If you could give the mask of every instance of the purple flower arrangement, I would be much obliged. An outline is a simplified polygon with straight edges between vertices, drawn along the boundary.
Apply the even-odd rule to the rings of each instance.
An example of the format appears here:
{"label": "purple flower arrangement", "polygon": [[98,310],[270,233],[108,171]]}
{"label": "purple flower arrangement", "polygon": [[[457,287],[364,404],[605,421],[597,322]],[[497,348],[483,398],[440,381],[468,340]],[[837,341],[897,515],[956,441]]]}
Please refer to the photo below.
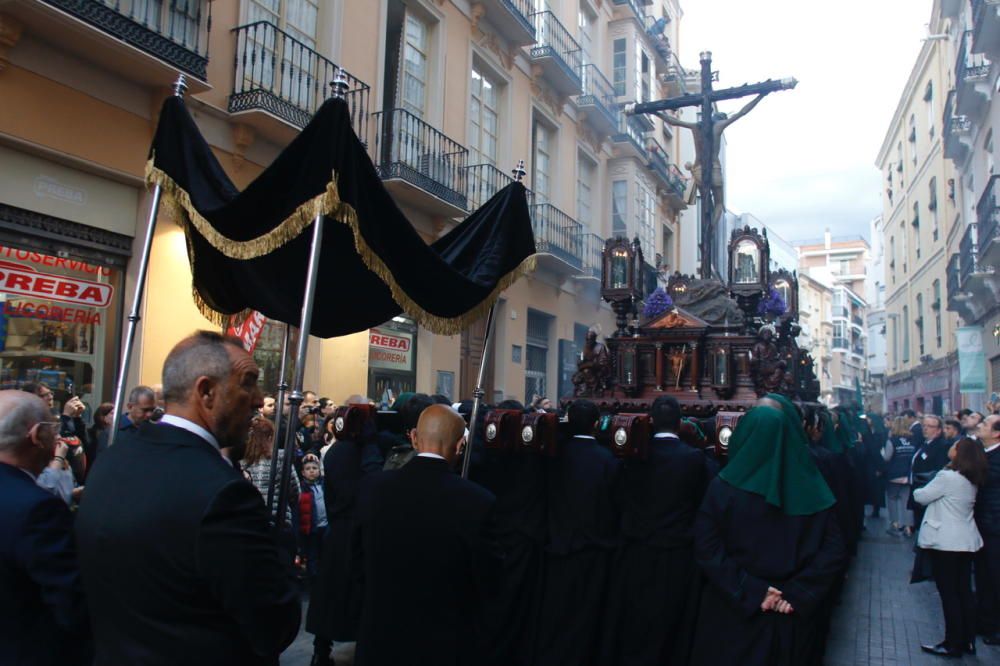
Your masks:
{"label": "purple flower arrangement", "polygon": [[673,308],[673,302],[671,298],[663,288],[659,287],[650,294],[646,301],[643,311],[643,315],[647,320],[656,317]]}
{"label": "purple flower arrangement", "polygon": [[761,316],[768,315],[775,317],[779,317],[785,314],[787,310],[787,306],[780,292],[774,288],[770,288],[767,296],[758,303],[757,314]]}

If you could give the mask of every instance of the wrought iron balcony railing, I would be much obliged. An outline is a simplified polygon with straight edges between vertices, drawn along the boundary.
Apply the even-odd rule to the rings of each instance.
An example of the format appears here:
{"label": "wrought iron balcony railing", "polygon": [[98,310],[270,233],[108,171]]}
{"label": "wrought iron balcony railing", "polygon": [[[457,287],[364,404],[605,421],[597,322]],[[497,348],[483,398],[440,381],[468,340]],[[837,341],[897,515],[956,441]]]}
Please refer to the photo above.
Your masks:
{"label": "wrought iron balcony railing", "polygon": [[968,225],[960,241],[959,248],[959,283],[960,287],[964,289],[969,279],[978,269],[978,248],[977,223],[973,222]]}
{"label": "wrought iron balcony railing", "polygon": [[997,200],[997,185],[1000,180],[1000,175],[991,176],[982,196],[977,204],[977,220],[979,233],[978,238],[978,248],[981,257],[987,257],[991,252],[993,247],[1000,244],[1000,207]]}
{"label": "wrought iron balcony railing", "polygon": [[623,113],[619,113],[618,124],[618,130],[612,137],[612,142],[626,142],[632,144],[633,148],[640,154],[645,157],[647,153],[644,141],[644,136],[645,132],[640,125],[635,116],[630,116]]}
{"label": "wrought iron balcony railing", "polygon": [[678,198],[683,198],[687,185],[686,180],[677,167],[669,161],[665,150],[655,139],[649,138],[647,142],[647,153],[649,157],[649,167],[661,180],[666,186],[672,195]]}
{"label": "wrought iron balcony railing", "polygon": [[579,44],[551,11],[542,11],[532,14],[532,19],[535,27],[536,41],[530,50],[531,58],[536,59],[553,57],[566,78],[572,80],[578,91],[581,84],[582,49]]}
{"label": "wrought iron balcony railing", "polygon": [[596,65],[588,63],[582,66],[581,70],[582,86],[582,93],[578,97],[577,103],[579,107],[594,106],[597,110],[612,127],[617,126],[619,112],[615,97],[614,87]]}
{"label": "wrought iron balcony railing", "polygon": [[47,4],[57,8],[201,80],[206,80],[211,12],[211,0],[42,0]]}
{"label": "wrought iron balcony railing", "polygon": [[864,323],[862,317],[858,315],[852,315],[851,320],[853,324],[859,327],[863,327]]}
{"label": "wrought iron balcony railing", "polygon": [[[334,81],[338,66],[308,46],[269,22],[259,21],[234,29],[236,44],[234,89],[228,103],[228,110],[233,113],[254,110],[266,111],[299,128],[305,127],[321,104],[331,95],[330,83]],[[355,77],[346,73],[348,85],[344,98],[349,107],[355,132],[363,142],[367,138],[368,104],[370,87]]]}
{"label": "wrought iron balcony railing", "polygon": [[376,167],[382,179],[401,179],[457,207],[466,208],[466,186],[468,150],[410,112],[403,109],[394,109],[387,112],[372,113],[375,132],[373,151]]}
{"label": "wrought iron balcony railing", "polygon": [[969,80],[981,78],[988,74],[991,62],[982,54],[971,53],[971,30],[966,30],[963,34],[958,50],[955,69],[956,75],[955,80],[959,86]]}
{"label": "wrought iron balcony railing", "polygon": [[959,253],[953,253],[949,259],[946,270],[946,287],[949,300],[949,310],[953,305],[952,298],[961,291],[960,278],[960,258]]}
{"label": "wrought iron balcony railing", "polygon": [[602,254],[605,242],[605,239],[596,234],[590,233],[584,233],[582,241],[583,265],[583,269],[586,275],[600,279],[602,275]]}
{"label": "wrought iron balcony railing", "polygon": [[582,255],[583,230],[581,224],[551,204],[545,203],[533,205],[530,209],[537,251],[551,254],[577,268],[583,268]]}
{"label": "wrought iron balcony railing", "polygon": [[643,22],[647,19],[646,14],[635,0],[613,0],[614,5],[629,7],[636,18]]}
{"label": "wrought iron balcony railing", "polygon": [[[491,164],[483,163],[466,167],[467,202],[469,211],[475,211],[499,191],[514,181],[512,177]],[[531,190],[527,190],[526,195],[529,207],[533,202],[534,194]]]}

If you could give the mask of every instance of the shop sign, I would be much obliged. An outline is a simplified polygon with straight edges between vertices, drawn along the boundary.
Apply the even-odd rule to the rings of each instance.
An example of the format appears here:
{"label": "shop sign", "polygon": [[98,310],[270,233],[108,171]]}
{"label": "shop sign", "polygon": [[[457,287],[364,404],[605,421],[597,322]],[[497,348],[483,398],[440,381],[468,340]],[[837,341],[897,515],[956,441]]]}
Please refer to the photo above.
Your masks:
{"label": "shop sign", "polygon": [[369,333],[369,367],[411,372],[412,368],[412,336],[408,334],[399,332],[388,332],[377,329],[371,329]]}
{"label": "shop sign", "polygon": [[982,341],[983,326],[968,326],[957,329],[960,388],[960,393],[980,393],[986,391],[986,364]]}
{"label": "shop sign", "polygon": [[248,353],[252,354],[260,338],[261,333],[268,319],[261,312],[254,311],[238,326],[230,326],[227,330],[227,334],[237,337],[242,341],[244,347]]}
{"label": "shop sign", "polygon": [[109,284],[104,284],[67,276],[61,276],[39,272],[32,268],[6,262],[0,262],[0,292],[22,296],[32,297],[84,306],[105,308],[110,304],[114,288]]}
{"label": "shop sign", "polygon": [[90,264],[86,262],[43,254],[37,252],[8,247],[0,245],[0,257],[20,261],[24,261],[52,268],[59,268],[96,275],[110,276],[112,270],[108,267]]}

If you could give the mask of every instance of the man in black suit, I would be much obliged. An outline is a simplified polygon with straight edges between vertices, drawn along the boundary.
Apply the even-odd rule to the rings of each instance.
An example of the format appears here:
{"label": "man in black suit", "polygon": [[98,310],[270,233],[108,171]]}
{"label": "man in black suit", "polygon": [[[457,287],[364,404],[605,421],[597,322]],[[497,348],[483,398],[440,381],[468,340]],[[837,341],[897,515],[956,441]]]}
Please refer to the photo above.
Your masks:
{"label": "man in black suit", "polygon": [[59,427],[43,400],[25,391],[0,391],[0,508],[0,600],[0,664],[7,666],[69,666],[89,663],[89,629],[72,536],[72,517],[65,502],[36,485],[35,478],[53,458]]}
{"label": "man in black suit", "polygon": [[220,448],[234,445],[247,436],[251,416],[261,403],[257,367],[236,338],[201,330],[178,343],[168,355],[162,372],[166,413],[158,423],[144,422],[134,433],[122,432],[91,473],[76,527],[83,578],[96,639],[97,666],[226,665],[276,664],[278,654],[295,639],[301,610],[293,575],[268,528],[268,514],[260,493],[220,455]]}
{"label": "man in black suit", "polygon": [[605,592],[613,552],[618,545],[620,510],[616,497],[620,463],[608,449],[599,444],[593,436],[600,414],[595,403],[583,399],[572,402],[568,410],[568,428],[572,437],[550,462],[547,472],[548,540],[536,663],[552,666],[585,666],[596,664],[600,623],[605,604]]}
{"label": "man in black suit", "polygon": [[612,571],[601,664],[607,666],[657,666],[661,664],[687,662],[690,631],[682,631],[686,609],[691,616],[696,608],[692,596],[698,575],[693,552],[693,522],[707,486],[707,472],[704,454],[681,441],[677,435],[681,422],[681,407],[672,396],[660,396],[652,404],[651,415],[655,431],[645,459],[629,459],[623,464],[621,490],[622,520],[622,543]]}
{"label": "man in black suit", "polygon": [[492,595],[499,566],[493,518],[495,497],[488,491],[456,475],[451,468],[466,427],[463,419],[448,405],[430,405],[421,414],[414,439],[417,455],[401,469],[377,473],[366,478],[359,490],[355,547],[363,589],[363,601],[355,664],[359,666],[483,666],[487,664],[483,622],[485,599]]}

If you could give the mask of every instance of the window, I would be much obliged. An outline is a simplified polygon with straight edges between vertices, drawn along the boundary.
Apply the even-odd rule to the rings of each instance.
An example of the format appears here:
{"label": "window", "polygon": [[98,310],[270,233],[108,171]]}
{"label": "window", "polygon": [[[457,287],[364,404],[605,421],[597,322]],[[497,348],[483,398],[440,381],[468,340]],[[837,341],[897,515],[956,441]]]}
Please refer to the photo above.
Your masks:
{"label": "window", "polygon": [[934,125],[935,121],[935,116],[933,98],[933,83],[929,80],[925,89],[924,97],[926,114],[930,138],[933,139],[935,135],[935,129]]}
{"label": "window", "polygon": [[912,222],[914,229],[914,235],[915,255],[918,260],[921,255],[920,234],[919,203],[920,202],[915,202],[913,206],[913,212],[914,216]]}
{"label": "window", "polygon": [[986,163],[986,170],[989,175],[994,174],[994,161],[993,152],[994,148],[993,143],[993,131],[991,127],[987,134],[984,143],[984,148]]}
{"label": "window", "polygon": [[593,217],[592,212],[592,192],[591,188],[595,178],[596,165],[582,152],[578,152],[577,167],[577,185],[576,189],[577,199],[577,219],[583,226],[585,230],[592,230]]}
{"label": "window", "polygon": [[403,58],[402,67],[402,89],[401,100],[403,108],[421,119],[425,113],[426,101],[426,91],[428,83],[429,27],[426,22],[410,12],[406,12],[404,24]]}
{"label": "window", "polygon": [[933,290],[934,302],[932,303],[932,307],[935,311],[935,324],[936,346],[940,350],[942,343],[942,331],[941,308],[941,298],[940,281],[936,279],[933,283]]}
{"label": "window", "polygon": [[892,368],[895,370],[897,366],[899,350],[898,348],[897,327],[897,322],[895,317],[890,318],[891,330],[892,358]]}
{"label": "window", "polygon": [[635,99],[639,102],[648,102],[651,98],[651,62],[649,57],[642,48],[636,47],[636,84]]}
{"label": "window", "polygon": [[529,309],[527,316],[527,330],[525,354],[526,358],[525,373],[525,404],[529,403],[535,395],[546,396],[547,390],[547,355],[549,343],[549,334],[551,323],[551,317]]}
{"label": "window", "polygon": [[553,132],[548,126],[536,119],[534,123],[533,140],[534,140],[533,153],[534,157],[533,164],[532,182],[537,203],[543,203],[548,201],[552,195],[551,186],[551,174],[552,152],[554,147]]}
{"label": "window", "polygon": [[627,63],[627,40],[623,38],[619,39],[615,39],[613,43],[613,82],[615,95],[620,97],[626,95]]}
{"label": "window", "polygon": [[838,273],[841,275],[849,275],[851,272],[851,265],[850,259],[840,259],[838,263]]}
{"label": "window", "polygon": [[909,363],[909,315],[908,306],[904,305],[902,309],[902,316],[903,320],[902,327],[902,359],[903,363]]}
{"label": "window", "polygon": [[626,180],[617,180],[612,182],[612,235],[615,237],[627,237],[628,233],[626,221],[627,217],[627,199],[628,185]]}
{"label": "window", "polygon": [[655,252],[655,202],[652,191],[647,183],[641,181],[637,183],[636,214],[636,226],[632,235],[638,236],[644,253],[644,257],[652,257]]}
{"label": "window", "polygon": [[594,29],[593,28],[596,19],[591,12],[583,0],[581,0],[580,6],[578,12],[578,39],[581,49],[582,64],[593,63],[592,55],[594,51],[593,38]]}
{"label": "window", "polygon": [[281,96],[302,108],[313,109],[317,104],[313,97],[316,93],[315,79],[317,62],[305,49],[314,49],[318,11],[317,0],[252,0],[248,6],[248,23],[264,21],[287,33],[293,39],[287,39],[275,30],[265,29],[253,32],[250,37],[261,54],[256,61],[269,66],[251,67],[253,73],[248,73],[255,83],[269,90],[280,89]]}
{"label": "window", "polygon": [[469,118],[470,126],[468,144],[469,142],[470,164],[485,164],[496,165],[498,160],[498,107],[499,89],[498,84],[474,65],[471,74],[471,87]]}
{"label": "window", "polygon": [[923,299],[922,294],[916,294],[916,317],[915,322],[917,330],[918,338],[919,353],[921,357],[924,355],[924,332],[923,325],[924,321],[923,316]]}
{"label": "window", "polygon": [[896,257],[895,238],[890,236],[890,260],[889,265],[892,283],[895,284],[895,255]]}

